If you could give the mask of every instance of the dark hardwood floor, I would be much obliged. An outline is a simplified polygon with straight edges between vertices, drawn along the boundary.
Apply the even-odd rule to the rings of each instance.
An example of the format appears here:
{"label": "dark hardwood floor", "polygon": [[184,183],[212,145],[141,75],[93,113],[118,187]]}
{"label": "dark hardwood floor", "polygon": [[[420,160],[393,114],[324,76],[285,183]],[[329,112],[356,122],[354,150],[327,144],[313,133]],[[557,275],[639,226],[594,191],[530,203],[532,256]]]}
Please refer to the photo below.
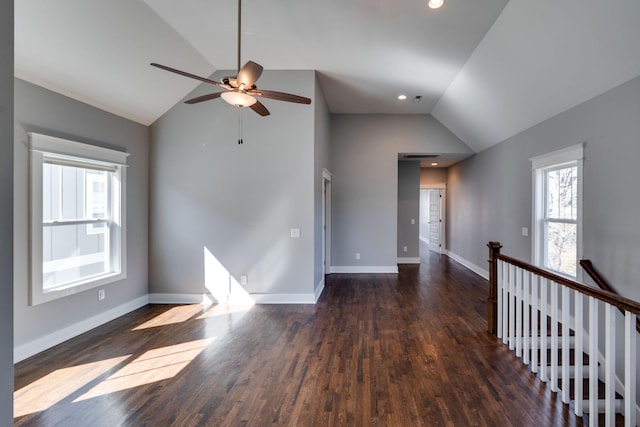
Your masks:
{"label": "dark hardwood floor", "polygon": [[317,305],[264,305],[248,307],[150,305],[15,365],[15,425],[26,426],[339,426],[582,426],[581,421],[505,347],[486,331],[487,282],[452,260],[424,250],[421,266],[400,266],[400,274],[328,275],[324,292]]}

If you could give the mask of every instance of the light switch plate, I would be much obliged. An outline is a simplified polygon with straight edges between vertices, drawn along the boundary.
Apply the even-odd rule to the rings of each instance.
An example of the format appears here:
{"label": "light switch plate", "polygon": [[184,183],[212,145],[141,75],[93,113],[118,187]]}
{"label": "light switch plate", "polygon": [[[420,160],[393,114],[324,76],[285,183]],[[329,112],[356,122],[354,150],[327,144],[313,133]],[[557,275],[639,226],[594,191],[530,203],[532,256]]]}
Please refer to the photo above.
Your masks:
{"label": "light switch plate", "polygon": [[291,228],[290,233],[291,238],[298,238],[301,236],[301,232],[300,228]]}

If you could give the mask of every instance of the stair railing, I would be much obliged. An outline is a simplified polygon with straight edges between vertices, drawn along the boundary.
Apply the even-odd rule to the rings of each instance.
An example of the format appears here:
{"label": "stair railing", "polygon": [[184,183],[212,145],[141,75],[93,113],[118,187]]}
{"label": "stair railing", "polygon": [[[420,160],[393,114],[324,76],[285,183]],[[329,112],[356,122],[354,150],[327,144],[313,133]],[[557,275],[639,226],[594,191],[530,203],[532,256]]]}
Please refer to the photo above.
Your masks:
{"label": "stair railing", "polygon": [[[500,242],[489,242],[489,274],[490,288],[488,302],[488,331],[500,338],[544,383],[549,383],[552,392],[561,393],[562,402],[573,405],[576,416],[582,417],[588,414],[589,426],[598,426],[598,414],[603,413],[606,427],[615,425],[617,412],[624,415],[625,426],[635,427],[637,418],[636,386],[638,357],[636,324],[640,311],[640,304],[610,292],[590,287],[500,253]],[[624,312],[624,374],[622,379],[616,377],[616,308]],[[604,356],[598,351],[599,333],[604,335]],[[604,383],[605,393],[604,400],[598,396],[599,380]],[[583,365],[583,352],[590,358],[587,366]],[[583,390],[584,380],[588,380],[587,390]],[[604,312],[604,327],[599,323]],[[616,390],[617,380],[623,385]],[[600,375],[601,363],[605,375]],[[574,350],[573,364],[570,356]],[[616,392],[623,397],[616,398]],[[574,399],[569,399],[573,392]]]}

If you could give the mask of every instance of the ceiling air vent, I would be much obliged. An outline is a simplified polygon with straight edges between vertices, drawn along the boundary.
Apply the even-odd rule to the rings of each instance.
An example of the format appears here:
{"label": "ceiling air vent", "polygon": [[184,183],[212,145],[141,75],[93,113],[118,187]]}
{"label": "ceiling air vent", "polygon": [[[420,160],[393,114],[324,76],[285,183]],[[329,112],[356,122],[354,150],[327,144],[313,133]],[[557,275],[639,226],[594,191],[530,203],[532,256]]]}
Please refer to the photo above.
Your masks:
{"label": "ceiling air vent", "polygon": [[440,156],[439,154],[406,154],[402,156],[402,158],[407,159],[414,159],[418,160],[425,159],[431,159],[436,158]]}

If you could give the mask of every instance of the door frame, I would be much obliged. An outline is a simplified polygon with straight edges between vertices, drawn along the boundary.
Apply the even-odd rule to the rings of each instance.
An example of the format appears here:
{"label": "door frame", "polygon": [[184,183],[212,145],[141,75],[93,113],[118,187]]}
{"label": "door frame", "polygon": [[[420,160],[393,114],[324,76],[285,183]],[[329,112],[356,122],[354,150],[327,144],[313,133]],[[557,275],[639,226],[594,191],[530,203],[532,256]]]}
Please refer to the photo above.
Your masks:
{"label": "door frame", "polygon": [[331,181],[332,175],[330,171],[325,168],[322,172],[323,187],[322,192],[322,261],[323,275],[330,274],[331,270]]}

